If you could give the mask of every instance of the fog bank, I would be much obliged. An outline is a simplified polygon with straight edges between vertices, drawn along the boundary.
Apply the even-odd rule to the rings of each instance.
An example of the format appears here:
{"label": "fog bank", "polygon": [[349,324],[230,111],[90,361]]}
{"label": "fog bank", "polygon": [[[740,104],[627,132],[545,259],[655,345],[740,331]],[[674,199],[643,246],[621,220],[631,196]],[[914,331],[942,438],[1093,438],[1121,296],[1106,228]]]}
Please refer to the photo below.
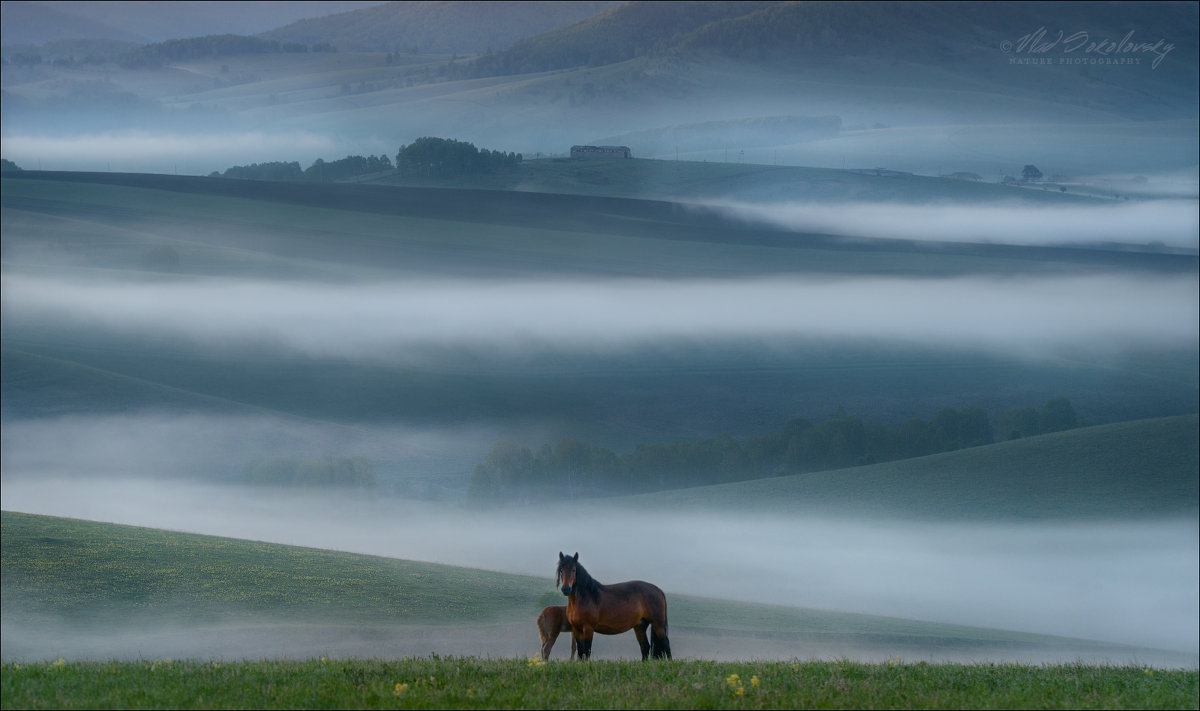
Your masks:
{"label": "fog bank", "polygon": [[318,158],[332,160],[363,152],[392,154],[397,146],[382,141],[352,142],[310,131],[270,132],[258,131],[195,133],[168,131],[129,130],[65,136],[59,135],[14,134],[4,136],[4,157],[13,161],[24,169],[205,175],[237,165],[281,161],[299,161],[304,169]]}
{"label": "fog bank", "polygon": [[1059,635],[1172,650],[1195,655],[1198,651],[1200,542],[1194,520],[1004,524],[955,524],[733,516],[721,513],[637,512],[596,504],[557,509],[476,511],[393,498],[285,490],[258,491],[240,487],[130,480],[75,480],[6,477],[0,499],[5,510],[82,518],[371,554],[541,576],[551,592],[557,551],[580,552],[580,559],[600,582],[648,579],[670,593],[837,610]]}
{"label": "fog bank", "polygon": [[1150,200],[1108,204],[1036,206],[1025,204],[991,205],[966,204],[850,203],[801,203],[759,204],[729,201],[716,203],[711,207],[737,218],[776,225],[795,231],[874,238],[1041,246],[1113,243],[1144,246],[1155,244],[1195,251],[1200,245],[1200,207],[1195,200]]}
{"label": "fog bank", "polygon": [[629,347],[675,339],[815,337],[865,337],[990,347],[1008,351],[1083,345],[1174,345],[1194,343],[1200,333],[1197,276],[1108,276],[922,279],[797,277],[730,280],[489,281],[447,280],[341,286],[208,279],[171,283],[119,283],[106,280],[74,281],[9,273],[3,283],[3,317],[9,334],[23,328],[40,331],[51,325],[145,336],[183,338],[206,348],[263,347],[315,357],[406,362],[423,346],[516,350],[534,347],[592,350]]}

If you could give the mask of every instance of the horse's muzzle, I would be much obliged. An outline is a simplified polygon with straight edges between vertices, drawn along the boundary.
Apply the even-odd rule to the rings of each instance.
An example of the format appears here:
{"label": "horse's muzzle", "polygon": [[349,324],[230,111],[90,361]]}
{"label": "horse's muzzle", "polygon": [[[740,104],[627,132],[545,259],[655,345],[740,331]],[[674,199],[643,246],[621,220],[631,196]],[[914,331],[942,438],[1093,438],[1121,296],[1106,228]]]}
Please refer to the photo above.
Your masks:
{"label": "horse's muzzle", "polygon": [[561,589],[562,594],[566,596],[569,596],[571,591],[571,586],[569,585],[563,585]]}

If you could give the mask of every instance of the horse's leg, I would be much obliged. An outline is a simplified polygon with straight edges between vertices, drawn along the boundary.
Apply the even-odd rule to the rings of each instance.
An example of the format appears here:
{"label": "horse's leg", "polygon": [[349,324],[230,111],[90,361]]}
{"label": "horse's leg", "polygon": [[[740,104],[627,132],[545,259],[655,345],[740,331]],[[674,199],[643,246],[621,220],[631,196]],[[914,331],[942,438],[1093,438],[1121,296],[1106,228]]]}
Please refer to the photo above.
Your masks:
{"label": "horse's leg", "polygon": [[651,637],[652,656],[655,658],[661,658],[665,656],[668,660],[672,658],[669,640],[667,634],[667,630],[665,621],[661,624],[652,624]]}
{"label": "horse's leg", "polygon": [[[556,628],[546,629],[539,627],[539,631],[542,639],[541,656],[543,661],[548,660],[553,646],[560,631]],[[572,644],[574,647],[574,640]]]}
{"label": "horse's leg", "polygon": [[577,658],[578,655],[577,650],[577,642],[573,633],[571,636],[571,659]]}
{"label": "horse's leg", "polygon": [[579,661],[590,659],[593,635],[595,630],[589,627],[588,628],[578,629],[573,632],[573,636],[577,643],[577,652]]}
{"label": "horse's leg", "polygon": [[647,660],[651,646],[646,635],[646,629],[650,622],[644,619],[634,625],[634,631],[641,650],[643,660]]}

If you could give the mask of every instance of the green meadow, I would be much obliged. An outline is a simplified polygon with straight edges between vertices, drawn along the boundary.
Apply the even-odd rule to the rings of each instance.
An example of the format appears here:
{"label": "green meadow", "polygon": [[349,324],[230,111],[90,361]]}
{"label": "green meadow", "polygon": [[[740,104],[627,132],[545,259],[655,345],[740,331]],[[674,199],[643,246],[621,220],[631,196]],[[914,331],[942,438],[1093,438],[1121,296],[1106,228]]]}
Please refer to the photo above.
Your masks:
{"label": "green meadow", "polygon": [[[202,634],[207,624],[268,634],[280,625],[323,625],[324,635],[345,627],[370,628],[376,636],[426,635],[431,627],[442,627],[469,640],[480,634],[514,633],[513,620],[526,622],[527,654],[453,656],[385,654],[349,657],[321,652],[254,661],[229,653],[183,659],[137,655],[127,660],[30,658],[4,651],[2,708],[313,708],[497,708],[905,708],[1196,708],[1197,672],[1137,666],[930,663],[903,660],[899,654],[870,662],[829,659],[711,661],[684,652],[673,662],[598,660],[585,664],[564,660],[562,648],[548,664],[537,659],[533,620],[540,606],[556,599],[548,580],[415,562],[50,517],[3,512],[3,599],[6,627],[17,610],[49,627],[63,623],[74,634],[116,632],[121,624],[150,629],[168,621],[180,635]],[[787,637],[849,641],[902,651],[914,642],[936,650],[1034,649],[1116,654],[1130,651],[1111,645],[978,628],[670,595],[672,631],[677,651],[708,636],[749,638],[762,644]]]}
{"label": "green meadow", "polygon": [[[265,630],[303,624],[345,630],[382,629],[401,638],[435,631],[478,640],[482,655],[489,648],[488,635],[514,635],[509,649],[538,649],[534,620],[544,605],[565,603],[550,579],[396,559],[5,511],[3,515],[3,602],[7,616],[15,611],[36,619],[60,619],[81,632],[104,630],[122,623],[169,627],[222,629],[244,625]],[[948,653],[1023,648],[1047,652],[1073,650],[1119,655],[1121,646],[1049,636],[780,605],[762,605],[671,594],[670,622],[673,636],[696,638],[698,647],[719,651],[723,641],[759,640],[764,644],[816,640],[878,650],[895,649],[907,652],[923,647]],[[629,654],[637,652],[630,637]]]}
{"label": "green meadow", "polygon": [[1132,667],[995,665],[869,664],[841,661],[725,663],[697,661],[568,663],[468,658],[269,661],[233,663],[166,660],[127,662],[76,662],[6,663],[2,668],[3,708],[392,708],[556,708],[581,709],[664,708],[819,708],[842,709],[877,708],[1185,709],[1197,707],[1197,673]]}

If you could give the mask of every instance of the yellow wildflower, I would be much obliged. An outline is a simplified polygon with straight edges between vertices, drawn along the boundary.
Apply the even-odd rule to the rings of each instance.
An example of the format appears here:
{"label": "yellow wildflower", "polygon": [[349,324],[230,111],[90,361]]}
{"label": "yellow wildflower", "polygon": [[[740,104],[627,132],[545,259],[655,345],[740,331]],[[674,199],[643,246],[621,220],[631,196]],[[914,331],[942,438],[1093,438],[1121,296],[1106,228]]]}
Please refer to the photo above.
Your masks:
{"label": "yellow wildflower", "polygon": [[760,681],[759,677],[756,676],[758,675],[753,675],[750,681],[751,685],[751,686],[756,687],[759,685]]}
{"label": "yellow wildflower", "polygon": [[393,695],[398,697],[407,692],[409,688],[409,684],[405,683],[396,683],[393,690]]}
{"label": "yellow wildflower", "polygon": [[739,675],[735,673],[728,676],[725,680],[726,684],[728,685],[735,695],[742,695],[744,692],[744,688],[741,682]]}

